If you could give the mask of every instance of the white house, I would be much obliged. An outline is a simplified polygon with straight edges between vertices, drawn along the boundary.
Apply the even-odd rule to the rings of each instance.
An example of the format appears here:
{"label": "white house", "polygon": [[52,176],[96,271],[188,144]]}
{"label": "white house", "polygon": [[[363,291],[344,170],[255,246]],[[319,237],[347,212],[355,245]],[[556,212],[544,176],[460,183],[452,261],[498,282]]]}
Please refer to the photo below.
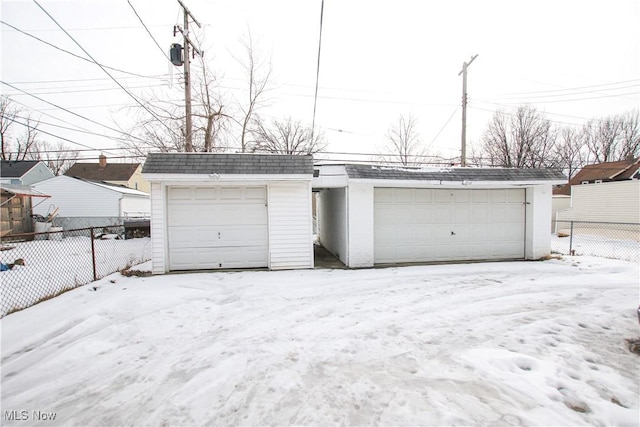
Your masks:
{"label": "white house", "polygon": [[557,211],[557,219],[559,227],[566,228],[569,221],[607,222],[614,223],[640,223],[640,179],[628,179],[627,180],[604,182],[582,185],[575,185],[571,187],[570,207]]}
{"label": "white house", "polygon": [[560,172],[548,170],[452,168],[434,169],[423,169],[344,164],[342,165],[318,165],[312,188],[319,192],[318,221],[319,237],[322,245],[334,254],[348,267],[369,267],[382,264],[477,260],[537,259],[550,253],[550,222],[552,185],[566,183],[566,179]]}
{"label": "white house", "polygon": [[150,194],[122,186],[113,185],[66,176],[59,176],[37,183],[33,187],[37,190],[52,197],[45,202],[33,208],[34,214],[45,216],[57,208],[58,212],[55,223],[66,229],[70,229],[97,226],[120,225],[127,217],[149,217],[151,207]]}
{"label": "white house", "polygon": [[152,271],[157,274],[180,270],[247,268],[291,269],[298,268],[314,268],[311,205],[313,166],[312,156],[192,153],[153,153],[148,155],[142,173],[151,184],[152,213],[151,217]]}

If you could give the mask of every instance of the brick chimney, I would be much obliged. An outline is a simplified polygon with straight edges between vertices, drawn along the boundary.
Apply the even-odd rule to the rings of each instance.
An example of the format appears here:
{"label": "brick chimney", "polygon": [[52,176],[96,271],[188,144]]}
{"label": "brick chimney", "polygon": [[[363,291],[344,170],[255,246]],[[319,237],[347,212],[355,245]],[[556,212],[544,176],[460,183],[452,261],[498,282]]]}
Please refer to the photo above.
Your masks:
{"label": "brick chimney", "polygon": [[107,163],[107,159],[105,155],[101,154],[99,157],[99,165],[101,169],[103,169],[105,168]]}

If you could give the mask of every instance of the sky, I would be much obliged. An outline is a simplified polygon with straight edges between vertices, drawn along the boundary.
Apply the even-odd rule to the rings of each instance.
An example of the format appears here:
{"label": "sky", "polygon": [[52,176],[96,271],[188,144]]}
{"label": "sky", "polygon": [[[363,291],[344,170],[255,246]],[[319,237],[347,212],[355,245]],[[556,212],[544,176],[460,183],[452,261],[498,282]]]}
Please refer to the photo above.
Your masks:
{"label": "sky", "polygon": [[[558,1],[411,1],[324,0],[324,8],[315,125],[326,136],[328,157],[337,160],[355,158],[341,153],[380,153],[387,143],[387,131],[402,115],[415,117],[420,139],[429,152],[450,160],[460,155],[462,64],[478,54],[468,70],[467,140],[470,148],[477,147],[489,120],[497,109],[512,113],[521,105],[530,104],[559,126],[579,126],[590,119],[609,116],[640,108],[640,38],[636,29],[640,18],[640,0]],[[182,70],[169,64],[165,55],[171,44],[182,41],[173,35],[173,26],[184,20],[177,0],[44,1],[6,1],[1,1],[1,92],[40,121],[41,138],[50,142],[61,140],[80,151],[80,158],[95,159],[99,153],[119,157],[119,130],[134,127],[136,101],[119,86],[143,100],[157,92],[183,103],[184,93],[177,80]],[[236,58],[245,54],[240,41],[250,30],[260,58],[270,60],[272,72],[265,105],[258,112],[266,120],[293,118],[310,127],[313,117],[322,0],[188,0],[184,1],[203,28],[192,27],[207,62],[231,107],[245,95],[246,77]],[[65,53],[56,46],[109,67],[109,75],[96,64]],[[49,13],[73,38],[68,37],[45,12]]]}

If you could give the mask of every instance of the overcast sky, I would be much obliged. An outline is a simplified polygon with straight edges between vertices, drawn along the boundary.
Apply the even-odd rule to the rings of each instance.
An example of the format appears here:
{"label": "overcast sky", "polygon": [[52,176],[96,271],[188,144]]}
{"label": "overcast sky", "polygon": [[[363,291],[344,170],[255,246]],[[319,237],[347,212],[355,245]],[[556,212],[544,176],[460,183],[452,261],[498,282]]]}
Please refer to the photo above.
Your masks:
{"label": "overcast sky", "polygon": [[[325,132],[330,152],[376,153],[384,143],[387,130],[402,114],[415,116],[422,142],[448,159],[460,155],[462,64],[478,54],[468,73],[468,142],[476,144],[496,108],[512,113],[520,104],[530,103],[559,125],[581,125],[585,120],[625,112],[640,106],[640,0],[576,1],[495,1],[325,0],[316,126]],[[107,128],[129,128],[133,101],[100,67],[54,48],[43,41],[82,56],[88,56],[32,1],[2,1],[2,93],[42,120],[43,139],[53,142],[65,137],[72,148],[84,148],[74,142],[99,150],[82,152],[81,157],[95,158],[100,151],[116,156],[118,133]],[[198,33],[210,68],[217,74],[221,88],[231,97],[241,95],[245,78],[233,57],[244,54],[238,40],[250,30],[261,54],[270,57],[273,71],[268,106],[259,111],[267,120],[293,118],[311,125],[318,45],[321,0],[184,0],[193,14],[204,26]],[[173,37],[173,24],[182,24],[181,8],[176,0],[71,1],[39,1],[40,5],[99,63],[152,79],[110,70],[110,74],[133,94],[143,97],[153,91],[166,91],[179,98],[183,93],[177,83],[181,69],[169,65],[164,53],[180,37]],[[153,35],[146,33],[134,9]],[[84,133],[59,127],[83,129]]]}

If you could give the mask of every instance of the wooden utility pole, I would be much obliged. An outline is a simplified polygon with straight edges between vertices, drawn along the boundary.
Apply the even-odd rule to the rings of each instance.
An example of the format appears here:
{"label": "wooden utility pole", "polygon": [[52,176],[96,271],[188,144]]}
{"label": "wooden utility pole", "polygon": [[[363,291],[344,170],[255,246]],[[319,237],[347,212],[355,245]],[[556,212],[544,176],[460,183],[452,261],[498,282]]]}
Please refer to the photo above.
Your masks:
{"label": "wooden utility pole", "polygon": [[190,46],[197,55],[203,56],[203,54],[192,42],[189,38],[189,17],[201,29],[201,25],[191,13],[187,7],[183,4],[181,0],[177,0],[180,5],[183,9],[184,21],[184,28],[180,28],[179,26],[174,27],[174,36],[176,29],[182,33],[184,40],[184,64],[185,96],[185,152],[193,152],[192,127],[191,98],[190,64]]}
{"label": "wooden utility pole", "polygon": [[462,120],[461,143],[461,165],[462,167],[466,166],[466,118],[467,96],[467,71],[468,67],[475,59],[479,55],[475,54],[477,55],[472,56],[469,62],[464,62],[463,67],[459,74],[458,73],[459,77],[462,73],[463,79],[462,104]]}

